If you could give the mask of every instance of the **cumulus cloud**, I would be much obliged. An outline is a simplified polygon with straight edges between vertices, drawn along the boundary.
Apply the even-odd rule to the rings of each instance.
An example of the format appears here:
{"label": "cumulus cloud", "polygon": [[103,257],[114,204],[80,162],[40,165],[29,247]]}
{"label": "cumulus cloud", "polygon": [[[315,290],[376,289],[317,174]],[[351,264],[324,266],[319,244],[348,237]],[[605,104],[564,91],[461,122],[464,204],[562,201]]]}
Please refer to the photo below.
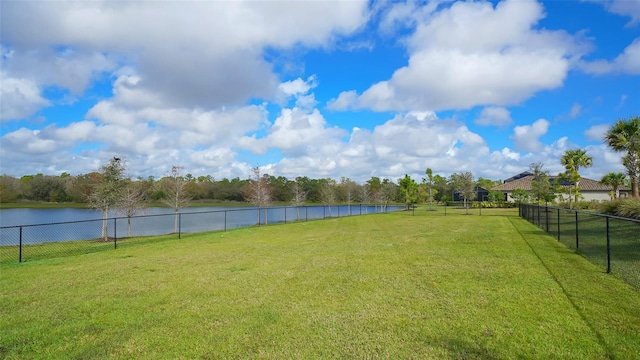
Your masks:
{"label": "cumulus cloud", "polygon": [[19,148],[22,153],[33,155],[37,155],[51,153],[57,149],[57,145],[54,140],[40,137],[40,130],[31,130],[24,128],[20,128],[20,129],[2,136],[3,148]]}
{"label": "cumulus cloud", "polygon": [[479,117],[475,121],[476,124],[483,126],[506,126],[512,123],[511,115],[509,111],[505,108],[501,107],[485,107],[481,112]]}
{"label": "cumulus cloud", "polygon": [[0,121],[12,120],[15,119],[26,118],[32,115],[41,108],[52,104],[40,95],[41,90],[36,83],[28,79],[8,77],[5,73],[0,71]]}
{"label": "cumulus cloud", "polygon": [[301,44],[312,47],[329,46],[336,37],[354,32],[366,23],[369,13],[367,1],[286,3],[260,2],[163,2],[159,3],[94,1],[90,2],[51,2],[47,3],[11,2],[3,4],[0,31],[6,44],[10,44],[15,60],[5,67],[12,77],[40,64],[42,70],[33,72],[31,80],[38,84],[46,83],[76,92],[84,90],[88,79],[99,73],[115,71],[115,67],[125,65],[136,69],[139,88],[171,106],[212,108],[223,105],[240,105],[252,98],[271,98],[276,95],[279,83],[271,65],[263,58],[263,52],[268,46],[281,49]]}
{"label": "cumulus cloud", "polygon": [[605,135],[611,126],[610,124],[599,124],[601,125],[596,125],[591,127],[587,129],[584,133],[587,139],[591,141],[602,141],[605,136]]}
{"label": "cumulus cloud", "polygon": [[[316,172],[322,176],[337,178],[347,171],[357,181],[365,180],[373,176],[390,177],[395,181],[398,174],[408,174],[418,179],[424,176],[424,168],[431,167],[440,172],[458,171],[458,167],[469,168],[475,160],[488,154],[488,149],[482,138],[468,129],[465,125],[454,120],[440,120],[433,112],[413,112],[396,116],[371,130],[356,128],[352,129],[347,141],[337,141],[340,133],[331,133],[331,137],[312,141],[312,151],[304,151],[298,154],[287,156],[273,167],[277,172],[293,177]],[[321,131],[334,130],[325,128]]]}
{"label": "cumulus cloud", "polygon": [[628,16],[631,17],[631,21],[626,25],[629,27],[636,25],[640,22],[640,2],[636,1],[622,0],[607,0],[603,1],[597,1],[606,7],[605,8],[612,13],[624,16]]}
{"label": "cumulus cloud", "polygon": [[[394,72],[390,79],[376,83],[360,94],[350,91],[342,92],[328,104],[331,109],[338,110],[368,108],[378,111],[418,109],[429,109],[433,110],[470,108],[477,105],[496,105],[501,106],[518,104],[539,91],[556,88],[562,85],[573,60],[586,49],[580,41],[564,32],[536,28],[537,23],[545,16],[542,5],[532,0],[520,1],[506,0],[494,6],[488,2],[456,2],[448,8],[434,12],[423,19],[411,18],[417,22],[414,32],[406,41],[410,55],[408,64]],[[408,15],[406,11],[400,11],[396,16]]]}
{"label": "cumulus cloud", "polygon": [[308,109],[314,108],[317,103],[314,94],[309,92],[313,89],[318,86],[319,83],[316,75],[312,75],[305,80],[298,78],[294,80],[284,82],[279,85],[279,92],[277,96],[278,102],[283,105],[287,103],[288,100],[295,99],[297,107]]}
{"label": "cumulus cloud", "polygon": [[544,119],[538,119],[533,124],[529,125],[515,126],[513,135],[511,137],[514,143],[516,149],[523,151],[539,151],[543,148],[543,144],[540,142],[539,138],[547,133],[550,123]]}
{"label": "cumulus cloud", "polygon": [[609,73],[617,73],[635,75],[640,75],[640,37],[634,40],[631,44],[627,46],[621,54],[611,61],[602,59],[591,61],[583,61],[579,62],[579,67],[586,73],[598,75]]}

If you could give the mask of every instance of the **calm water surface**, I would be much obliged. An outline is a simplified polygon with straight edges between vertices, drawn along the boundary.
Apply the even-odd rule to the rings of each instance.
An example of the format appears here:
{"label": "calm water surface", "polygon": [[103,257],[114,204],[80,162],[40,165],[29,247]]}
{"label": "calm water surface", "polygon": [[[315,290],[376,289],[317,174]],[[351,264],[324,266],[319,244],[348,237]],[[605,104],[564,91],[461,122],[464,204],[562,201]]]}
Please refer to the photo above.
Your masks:
{"label": "calm water surface", "polygon": [[[0,209],[0,227],[5,226],[14,226],[64,222],[102,219],[102,211],[94,209],[64,208],[46,209],[18,208],[16,209]],[[165,207],[152,207],[150,208],[144,208],[139,215],[173,214],[173,210]],[[181,213],[209,211],[216,211],[230,209],[236,209],[232,207],[191,207],[180,209]],[[108,217],[118,217],[123,216],[111,210]]]}
{"label": "calm water surface", "polygon": [[[362,205],[342,206],[273,207],[259,210],[252,207],[194,207],[181,209],[177,218],[171,208],[145,208],[139,216],[128,219],[115,212],[110,213],[106,226],[109,237],[119,238],[133,236],[161,235],[165,234],[223,230],[260,224],[311,220],[329,217],[339,217],[377,213],[384,211],[379,207]],[[63,209],[0,209],[0,246],[23,244],[37,244],[41,243],[93,239],[101,238],[104,224],[101,219],[102,215],[101,211],[93,209],[61,208]],[[402,210],[402,206],[388,206],[387,211]]]}

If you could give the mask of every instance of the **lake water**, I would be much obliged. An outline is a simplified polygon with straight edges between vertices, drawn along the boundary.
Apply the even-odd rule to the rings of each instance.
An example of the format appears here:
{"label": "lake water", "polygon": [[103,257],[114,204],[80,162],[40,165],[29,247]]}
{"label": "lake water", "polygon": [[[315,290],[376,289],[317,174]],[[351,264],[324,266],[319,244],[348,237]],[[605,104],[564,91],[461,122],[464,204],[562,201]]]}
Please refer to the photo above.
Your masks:
{"label": "lake water", "polygon": [[[110,213],[106,224],[109,237],[121,238],[129,235],[134,236],[161,235],[177,232],[192,232],[223,230],[260,224],[302,221],[332,217],[339,217],[377,213],[385,211],[379,207],[364,205],[334,206],[272,207],[259,210],[253,207],[193,207],[181,209],[177,218],[171,208],[145,208],[142,215],[130,218],[130,227],[128,219],[116,213]],[[101,238],[103,227],[102,214],[99,210],[89,209],[61,208],[63,209],[0,209],[0,246],[80,240]],[[403,210],[403,206],[388,206],[386,211]]]}

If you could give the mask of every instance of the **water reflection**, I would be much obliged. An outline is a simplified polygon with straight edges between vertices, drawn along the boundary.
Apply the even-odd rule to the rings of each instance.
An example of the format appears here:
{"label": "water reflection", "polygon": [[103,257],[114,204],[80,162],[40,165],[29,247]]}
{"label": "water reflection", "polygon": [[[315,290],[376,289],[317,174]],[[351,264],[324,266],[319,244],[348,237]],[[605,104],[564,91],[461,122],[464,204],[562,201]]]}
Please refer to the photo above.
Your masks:
{"label": "water reflection", "polygon": [[[319,219],[330,217],[339,217],[369,214],[404,209],[400,206],[388,206],[385,210],[379,206],[358,205],[332,206],[274,207],[260,209],[249,207],[232,208],[228,207],[183,208],[177,217],[171,208],[145,208],[145,214],[128,219],[111,212],[106,224],[109,237],[121,238],[131,236],[163,235],[164,234],[224,230],[261,224],[268,224]],[[101,238],[103,224],[100,211],[92,209],[4,209],[0,210],[0,246],[36,244],[48,242],[55,242]]]}

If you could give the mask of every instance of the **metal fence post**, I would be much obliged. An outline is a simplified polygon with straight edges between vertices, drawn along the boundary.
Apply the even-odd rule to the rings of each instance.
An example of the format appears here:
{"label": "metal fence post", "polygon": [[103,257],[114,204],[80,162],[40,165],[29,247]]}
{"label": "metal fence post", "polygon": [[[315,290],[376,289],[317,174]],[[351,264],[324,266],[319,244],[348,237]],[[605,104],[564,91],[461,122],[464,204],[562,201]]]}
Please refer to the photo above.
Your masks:
{"label": "metal fence post", "polygon": [[287,209],[288,208],[284,207],[284,222],[286,225],[287,221]]}
{"label": "metal fence post", "polygon": [[19,228],[19,262],[22,262],[22,251],[23,233],[23,228],[21,225]]}
{"label": "metal fence post", "polygon": [[549,213],[548,204],[546,204],[545,207],[545,214],[546,228],[546,232],[549,233]]}
{"label": "metal fence post", "polygon": [[607,273],[611,273],[611,266],[610,259],[611,261],[610,246],[610,226],[609,221],[610,223],[610,219],[607,215],[606,220],[606,233],[607,253]]}
{"label": "metal fence post", "polygon": [[229,211],[225,210],[224,213],[224,230],[226,233],[227,229],[227,212]]}
{"label": "metal fence post", "polygon": [[558,207],[557,212],[557,238],[559,242],[560,240],[561,227],[560,224],[560,210]]}
{"label": "metal fence post", "polygon": [[580,248],[579,247],[579,228],[578,221],[579,223],[578,217],[578,213],[579,212],[575,211],[575,227],[576,245],[576,249]]}
{"label": "metal fence post", "polygon": [[178,214],[178,239],[181,239],[181,215],[183,214]]}
{"label": "metal fence post", "polygon": [[114,218],[114,249],[117,249],[117,218]]}

